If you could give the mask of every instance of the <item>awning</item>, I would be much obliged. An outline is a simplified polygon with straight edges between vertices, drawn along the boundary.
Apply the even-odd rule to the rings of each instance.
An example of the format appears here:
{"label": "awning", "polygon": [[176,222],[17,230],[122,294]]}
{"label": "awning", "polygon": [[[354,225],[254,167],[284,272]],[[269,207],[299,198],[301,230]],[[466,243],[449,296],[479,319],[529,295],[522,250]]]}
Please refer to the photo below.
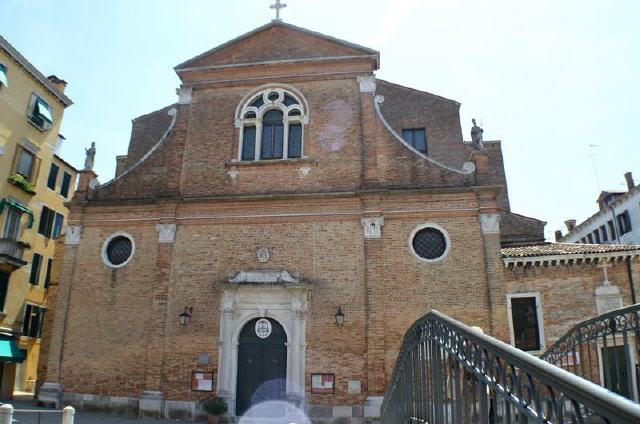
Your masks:
{"label": "awning", "polygon": [[21,204],[11,199],[4,199],[0,201],[0,215],[3,212],[5,205],[28,215],[30,219],[29,218],[28,228],[32,228],[34,220],[34,216],[32,212],[27,208]]}
{"label": "awning", "polygon": [[23,354],[20,350],[17,345],[16,340],[10,339],[0,338],[0,362],[11,363],[19,363],[23,362],[24,358]]}

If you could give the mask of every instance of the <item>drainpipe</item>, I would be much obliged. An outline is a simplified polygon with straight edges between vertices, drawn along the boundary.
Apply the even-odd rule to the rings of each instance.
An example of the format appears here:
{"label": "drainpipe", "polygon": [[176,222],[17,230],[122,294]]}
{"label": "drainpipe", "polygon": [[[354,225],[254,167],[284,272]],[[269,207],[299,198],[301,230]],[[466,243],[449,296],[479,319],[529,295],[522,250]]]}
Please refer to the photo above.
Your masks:
{"label": "drainpipe", "polygon": [[637,302],[635,291],[634,279],[633,277],[631,261],[631,256],[630,256],[626,258],[626,260],[628,277],[631,294],[631,298],[632,304],[636,304]]}

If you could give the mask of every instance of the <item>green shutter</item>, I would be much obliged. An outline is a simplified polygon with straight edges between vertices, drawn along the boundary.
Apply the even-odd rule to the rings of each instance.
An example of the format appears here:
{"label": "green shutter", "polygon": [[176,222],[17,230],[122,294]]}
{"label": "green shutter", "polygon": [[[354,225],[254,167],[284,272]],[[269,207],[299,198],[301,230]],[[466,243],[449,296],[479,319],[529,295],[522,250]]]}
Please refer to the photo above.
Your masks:
{"label": "green shutter", "polygon": [[41,212],[39,225],[38,229],[38,233],[44,236],[47,236],[47,222],[49,221],[50,209],[45,206],[43,206]]}
{"label": "green shutter", "polygon": [[71,175],[65,172],[64,171],[61,186],[60,193],[64,198],[68,197],[69,190],[71,179]]}
{"label": "green shutter", "polygon": [[44,287],[46,291],[49,288],[51,277],[52,264],[53,260],[50,258],[49,257],[47,264],[46,274],[45,278]]}
{"label": "green shutter", "polygon": [[55,239],[59,236],[62,231],[62,228],[64,220],[64,216],[58,213],[55,213],[55,217],[51,238]]}
{"label": "green shutter", "polygon": [[30,325],[31,317],[31,313],[32,305],[28,304],[25,304],[24,309],[24,317],[23,321],[22,332],[24,335],[28,335]]}
{"label": "green shutter", "polygon": [[31,271],[29,279],[29,283],[33,285],[38,285],[39,283],[39,276],[41,261],[42,258],[40,254],[34,253],[31,266]]}
{"label": "green shutter", "polygon": [[51,166],[49,176],[48,175],[47,187],[53,190],[55,190],[57,180],[57,176],[59,171],[59,167],[56,164],[52,163]]}
{"label": "green shutter", "polygon": [[8,86],[7,68],[5,65],[1,64],[0,65],[0,85]]}
{"label": "green shutter", "polygon": [[0,203],[0,215],[3,212],[5,205],[26,214],[30,217],[28,225],[28,228],[32,228],[33,223],[34,219],[33,213],[29,209],[17,202],[11,199],[3,199]]}
{"label": "green shutter", "polygon": [[34,112],[42,118],[50,123],[53,123],[53,120],[50,107],[44,100],[39,97],[38,97],[36,101],[36,106]]}

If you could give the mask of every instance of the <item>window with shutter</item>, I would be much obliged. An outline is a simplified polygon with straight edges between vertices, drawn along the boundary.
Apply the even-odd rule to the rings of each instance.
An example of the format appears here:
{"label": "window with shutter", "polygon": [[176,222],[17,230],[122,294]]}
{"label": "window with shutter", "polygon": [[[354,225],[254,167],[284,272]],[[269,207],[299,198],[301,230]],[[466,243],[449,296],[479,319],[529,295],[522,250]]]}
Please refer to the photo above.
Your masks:
{"label": "window with shutter", "polygon": [[53,119],[51,107],[49,105],[43,98],[37,95],[33,94],[32,97],[32,104],[29,116],[29,120],[38,128],[43,131],[46,131],[50,129],[53,123]]}
{"label": "window with shutter", "polygon": [[18,146],[16,152],[15,167],[14,172],[24,177],[27,181],[32,182],[35,178],[35,170],[36,158],[35,154],[27,150],[21,146]]}
{"label": "window with shutter", "polygon": [[51,166],[49,174],[47,183],[47,187],[53,190],[55,190],[59,168],[57,165],[52,163]]}
{"label": "window with shutter", "polygon": [[55,216],[54,223],[52,231],[51,238],[55,239],[56,238],[61,234],[64,220],[64,216],[58,213],[55,213]]}
{"label": "window with shutter", "polygon": [[29,331],[31,319],[31,313],[32,305],[29,304],[25,304],[24,309],[24,313],[22,329],[22,334],[27,335]]}
{"label": "window with shutter", "polygon": [[51,278],[52,265],[53,259],[49,258],[47,263],[46,276],[45,274],[44,289],[46,290],[48,289],[50,284]]}
{"label": "window with shutter", "polygon": [[632,230],[632,227],[630,218],[628,210],[623,212],[617,216],[620,235],[624,235]]}
{"label": "window with shutter", "polygon": [[8,87],[8,70],[7,66],[1,63],[0,64],[0,86],[3,86]]}
{"label": "window with shutter", "polygon": [[525,351],[536,351],[541,350],[541,338],[540,323],[538,317],[538,312],[537,297],[514,297],[510,298],[512,326],[515,347]]}
{"label": "window with shutter", "polygon": [[34,253],[31,266],[31,270],[29,279],[29,283],[33,285],[38,285],[40,272],[41,260],[42,258],[40,254]]}
{"label": "window with shutter", "polygon": [[602,237],[602,241],[604,242],[608,241],[608,235],[607,230],[605,225],[601,225],[603,226],[600,226],[600,232]]}
{"label": "window with shutter", "polygon": [[6,217],[2,234],[3,238],[7,238],[13,240],[17,240],[20,233],[20,223],[22,214],[19,210],[12,208],[6,208]]}
{"label": "window with shutter", "polygon": [[52,210],[43,205],[38,229],[38,233],[48,238],[55,238],[61,233],[63,224],[64,216]]}
{"label": "window with shutter", "polygon": [[71,175],[64,171],[61,186],[60,193],[64,198],[68,197],[71,180]]}
{"label": "window with shutter", "polygon": [[43,317],[44,313],[44,309],[40,307],[33,305],[29,304],[25,304],[24,311],[24,316],[23,320],[22,331],[23,335],[28,337],[37,338],[41,337],[41,330]]}
{"label": "window with shutter", "polygon": [[411,129],[402,129],[402,135],[403,139],[412,147],[422,153],[426,155],[428,154],[426,135],[426,131],[425,128],[413,128]]}
{"label": "window with shutter", "polygon": [[607,224],[609,229],[609,232],[611,236],[611,240],[614,241],[617,237],[617,233],[614,222],[613,220],[609,220]]}
{"label": "window with shutter", "polygon": [[10,273],[8,273],[0,271],[0,311],[4,311],[5,307],[6,295],[7,295],[9,282]]}

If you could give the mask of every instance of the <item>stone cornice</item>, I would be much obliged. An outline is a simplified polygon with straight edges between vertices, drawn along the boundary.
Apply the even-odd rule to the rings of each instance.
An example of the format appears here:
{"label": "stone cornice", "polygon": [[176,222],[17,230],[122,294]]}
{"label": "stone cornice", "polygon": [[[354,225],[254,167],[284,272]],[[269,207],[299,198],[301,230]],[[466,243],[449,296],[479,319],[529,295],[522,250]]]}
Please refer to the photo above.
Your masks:
{"label": "stone cornice", "polygon": [[333,61],[344,61],[368,59],[377,59],[378,55],[354,55],[352,56],[332,56],[308,58],[275,60],[244,63],[230,64],[216,65],[188,68],[182,68],[176,71],[179,73],[194,72],[206,72],[214,70],[233,68],[238,68],[270,65],[310,63]]}
{"label": "stone cornice", "polygon": [[210,202],[244,202],[274,200],[284,200],[318,198],[341,198],[362,197],[386,195],[455,195],[463,193],[476,193],[484,191],[499,191],[502,186],[464,186],[458,187],[416,188],[417,189],[404,188],[363,189],[334,192],[285,193],[263,194],[231,195],[191,197],[152,198],[115,199],[92,199],[82,203],[89,207],[98,206],[111,206],[115,204],[123,206],[144,205],[166,203],[187,203]]}

